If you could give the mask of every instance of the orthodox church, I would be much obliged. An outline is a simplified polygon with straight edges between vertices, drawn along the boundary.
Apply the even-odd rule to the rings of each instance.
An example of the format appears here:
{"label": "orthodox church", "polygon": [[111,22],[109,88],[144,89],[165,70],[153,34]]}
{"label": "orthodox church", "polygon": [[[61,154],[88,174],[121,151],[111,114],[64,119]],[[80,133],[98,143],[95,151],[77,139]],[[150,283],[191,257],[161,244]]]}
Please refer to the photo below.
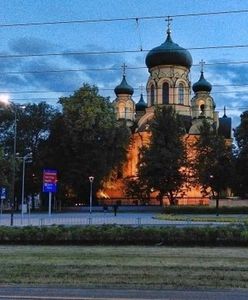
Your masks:
{"label": "orthodox church", "polygon": [[[191,86],[189,75],[192,64],[192,57],[189,51],[176,44],[172,39],[169,21],[168,22],[167,37],[165,42],[149,51],[146,57],[146,65],[150,74],[146,85],[147,103],[145,102],[143,94],[141,92],[139,103],[135,103],[132,98],[134,90],[127,82],[124,65],[123,79],[115,89],[116,98],[113,103],[115,107],[116,116],[119,121],[124,121],[130,129],[132,133],[131,141],[128,149],[127,160],[117,178],[105,182],[104,187],[100,194],[104,199],[103,201],[110,204],[118,201],[124,204],[133,204],[135,199],[128,199],[125,194],[125,179],[134,179],[137,175],[137,166],[139,155],[139,151],[141,147],[148,144],[150,139],[149,125],[151,120],[153,119],[155,106],[164,105],[173,106],[176,112],[182,116],[186,130],[185,139],[188,155],[190,155],[190,147],[199,134],[199,129],[204,118],[227,139],[231,139],[231,118],[227,117],[225,111],[223,117],[219,117],[214,100],[211,94],[212,85],[205,79],[203,67],[204,61],[201,62],[201,71],[199,80]],[[200,187],[193,187],[186,190],[178,199],[178,204],[189,205],[208,204],[209,199],[201,195]],[[158,204],[151,190],[151,198],[154,204]],[[191,97],[191,88],[193,91],[193,97]]]}

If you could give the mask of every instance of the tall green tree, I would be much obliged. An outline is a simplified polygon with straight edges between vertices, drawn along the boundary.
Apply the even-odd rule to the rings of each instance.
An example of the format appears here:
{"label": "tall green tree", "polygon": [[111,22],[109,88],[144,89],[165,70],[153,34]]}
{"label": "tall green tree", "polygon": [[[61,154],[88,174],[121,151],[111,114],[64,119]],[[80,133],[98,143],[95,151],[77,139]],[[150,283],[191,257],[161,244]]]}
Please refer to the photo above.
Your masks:
{"label": "tall green tree", "polygon": [[248,167],[248,111],[246,111],[241,114],[241,122],[239,126],[235,129],[234,134],[236,141],[237,145],[236,160],[236,179],[235,186],[234,188],[237,194],[243,197],[245,197],[248,193],[248,171],[247,173]]}
{"label": "tall green tree", "polygon": [[214,128],[205,120],[200,128],[200,134],[198,139],[195,144],[196,156],[194,166],[196,173],[196,177],[197,183],[201,185],[202,189],[202,193],[205,195],[212,195],[216,200],[216,209],[218,210],[221,192],[225,190],[232,185],[233,164],[232,147],[230,143],[226,141],[224,137],[218,134],[217,130]]}
{"label": "tall green tree", "polygon": [[89,176],[94,176],[94,180],[93,187],[96,192],[101,186],[104,178],[110,174],[111,170],[118,167],[122,163],[126,156],[126,150],[129,139],[129,132],[126,127],[119,124],[116,119],[113,107],[108,98],[105,98],[99,95],[97,87],[85,84],[72,95],[68,97],[61,98],[60,102],[62,106],[62,114],[58,116],[53,124],[51,133],[47,142],[44,146],[46,155],[46,164],[59,170],[60,177],[59,178],[61,193],[65,195],[70,191],[74,194],[76,199],[85,202],[88,200],[89,190]]}
{"label": "tall green tree", "polygon": [[12,168],[11,161],[7,158],[4,155],[3,149],[1,147],[0,149],[0,187],[5,187],[9,189],[10,188],[12,172]]}
{"label": "tall green tree", "polygon": [[184,171],[186,166],[186,149],[183,140],[183,136],[185,132],[182,120],[179,115],[175,113],[174,109],[170,107],[157,107],[155,110],[154,118],[150,126],[151,134],[151,140],[149,146],[145,147],[141,150],[141,156],[138,167],[138,175],[139,179],[148,190],[158,192],[158,197],[161,203],[164,196],[167,196],[171,205],[176,204],[176,198],[182,191],[182,185],[186,180],[186,172]]}
{"label": "tall green tree", "polygon": [[50,127],[52,121],[58,113],[58,110],[44,102],[23,105],[13,104],[6,107],[2,107],[0,111],[0,141],[6,155],[8,155],[9,159],[13,159],[14,123],[16,114],[16,122],[17,126],[16,137],[16,155],[17,153],[16,162],[16,188],[15,186],[16,195],[20,201],[22,178],[22,165],[23,161],[21,158],[25,156],[28,152],[32,152],[33,160],[32,158],[32,163],[26,165],[25,188],[26,194],[30,194],[39,193],[41,188],[41,182],[34,181],[40,171],[37,166],[42,164],[40,161],[38,164],[38,153],[39,145],[49,137]]}

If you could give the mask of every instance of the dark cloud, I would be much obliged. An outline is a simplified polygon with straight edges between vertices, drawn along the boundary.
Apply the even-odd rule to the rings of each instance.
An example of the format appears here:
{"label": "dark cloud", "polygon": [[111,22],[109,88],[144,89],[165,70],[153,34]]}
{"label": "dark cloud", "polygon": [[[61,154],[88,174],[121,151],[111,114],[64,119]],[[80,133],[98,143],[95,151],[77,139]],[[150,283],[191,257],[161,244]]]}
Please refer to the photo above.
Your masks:
{"label": "dark cloud", "polygon": [[26,79],[19,75],[6,75],[0,74],[0,87],[3,92],[3,90],[5,91],[23,88],[27,83]]}
{"label": "dark cloud", "polygon": [[[2,73],[4,71],[11,71],[15,70],[21,66],[22,66],[22,64],[21,62],[17,63],[18,62],[14,59],[8,58],[3,56],[10,54],[9,53],[1,52],[0,55],[0,73]],[[2,56],[4,57],[1,57]]]}
{"label": "dark cloud", "polygon": [[[97,54],[95,55],[66,55],[65,58],[69,61],[84,66],[88,68],[93,67],[103,67],[103,68],[107,66],[119,65],[120,66],[123,62],[122,56],[121,58],[120,55],[108,54],[103,54],[99,55]],[[65,52],[104,52],[107,50],[103,48],[93,44],[90,44],[85,46],[82,50],[77,49],[72,50],[72,49],[64,51]]]}
{"label": "dark cloud", "polygon": [[248,83],[248,65],[246,64],[231,65],[225,64],[222,65],[218,65],[212,66],[210,70],[213,75],[214,76],[218,76],[222,78],[224,79],[222,80],[228,80],[234,84],[241,84]]}
{"label": "dark cloud", "polygon": [[[46,89],[52,91],[59,91],[63,90],[68,91],[74,90],[79,87],[79,85],[82,80],[78,73],[68,73],[64,72],[58,73],[49,73],[43,72],[45,73],[31,73],[23,74],[23,76],[31,86],[32,85],[35,87]],[[29,61],[26,65],[26,70],[59,70],[57,64],[53,63],[48,60],[41,59]]]}
{"label": "dark cloud", "polygon": [[[22,59],[11,59],[0,62],[0,69],[10,71],[39,71],[48,70],[71,69],[99,69],[104,68],[111,69],[113,68],[117,70],[86,70],[81,72],[41,73],[6,74],[2,76],[2,84],[7,86],[11,89],[42,89],[50,91],[65,90],[72,91],[78,88],[85,82],[92,84],[104,89],[114,89],[117,84],[119,84],[122,78],[122,72],[121,67],[124,62],[131,67],[137,65],[136,58],[133,63],[129,62],[128,55],[112,54],[105,54],[103,55],[67,55],[55,57],[33,57]],[[44,40],[31,38],[21,38],[9,42],[9,47],[11,51],[20,54],[53,52],[57,46],[51,44]],[[129,84],[134,87],[140,86],[142,84],[145,86],[147,79],[147,74],[146,69],[137,69],[131,70],[127,69],[127,79]],[[76,49],[68,49],[63,52],[96,52],[107,51],[103,47],[92,44],[88,44],[83,50]],[[113,91],[107,91],[108,95],[113,95]],[[140,56],[137,56],[137,60],[141,63]]]}
{"label": "dark cloud", "polygon": [[56,47],[55,45],[45,40],[40,39],[31,37],[25,37],[23,38],[16,39],[14,40],[10,40],[8,46],[9,44],[9,49],[13,52],[20,54],[36,54],[45,53],[53,51]]}

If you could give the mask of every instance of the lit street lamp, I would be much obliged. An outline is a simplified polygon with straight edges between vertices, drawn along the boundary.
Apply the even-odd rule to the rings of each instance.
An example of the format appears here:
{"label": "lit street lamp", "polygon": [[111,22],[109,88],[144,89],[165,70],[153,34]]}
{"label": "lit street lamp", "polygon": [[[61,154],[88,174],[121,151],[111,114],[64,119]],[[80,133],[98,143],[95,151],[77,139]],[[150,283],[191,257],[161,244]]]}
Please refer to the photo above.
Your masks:
{"label": "lit street lamp", "polygon": [[90,215],[92,212],[92,187],[94,179],[94,177],[92,176],[89,177],[90,185]]}

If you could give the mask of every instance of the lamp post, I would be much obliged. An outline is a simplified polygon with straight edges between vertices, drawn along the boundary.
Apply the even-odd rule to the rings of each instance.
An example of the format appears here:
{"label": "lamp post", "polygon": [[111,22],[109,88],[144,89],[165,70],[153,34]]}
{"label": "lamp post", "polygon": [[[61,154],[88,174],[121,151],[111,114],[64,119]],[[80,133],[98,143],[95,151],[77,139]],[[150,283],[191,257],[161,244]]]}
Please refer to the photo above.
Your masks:
{"label": "lamp post", "polygon": [[12,212],[11,216],[12,224],[10,225],[13,225],[13,211],[15,207],[15,180],[16,162],[16,153],[17,135],[17,115],[15,107],[14,108],[13,110],[14,114],[14,130],[13,153],[13,166],[12,189],[12,198],[13,196],[12,205]]}
{"label": "lamp post", "polygon": [[23,162],[22,177],[22,189],[21,206],[21,225],[23,221],[24,208],[24,204],[25,188],[25,166],[26,160],[30,159],[31,161],[32,156],[32,152],[31,152],[27,154],[23,157],[22,158]]}
{"label": "lamp post", "polygon": [[90,200],[89,198],[90,202],[90,215],[92,212],[92,187],[94,179],[94,177],[92,176],[89,177],[90,187]]}

